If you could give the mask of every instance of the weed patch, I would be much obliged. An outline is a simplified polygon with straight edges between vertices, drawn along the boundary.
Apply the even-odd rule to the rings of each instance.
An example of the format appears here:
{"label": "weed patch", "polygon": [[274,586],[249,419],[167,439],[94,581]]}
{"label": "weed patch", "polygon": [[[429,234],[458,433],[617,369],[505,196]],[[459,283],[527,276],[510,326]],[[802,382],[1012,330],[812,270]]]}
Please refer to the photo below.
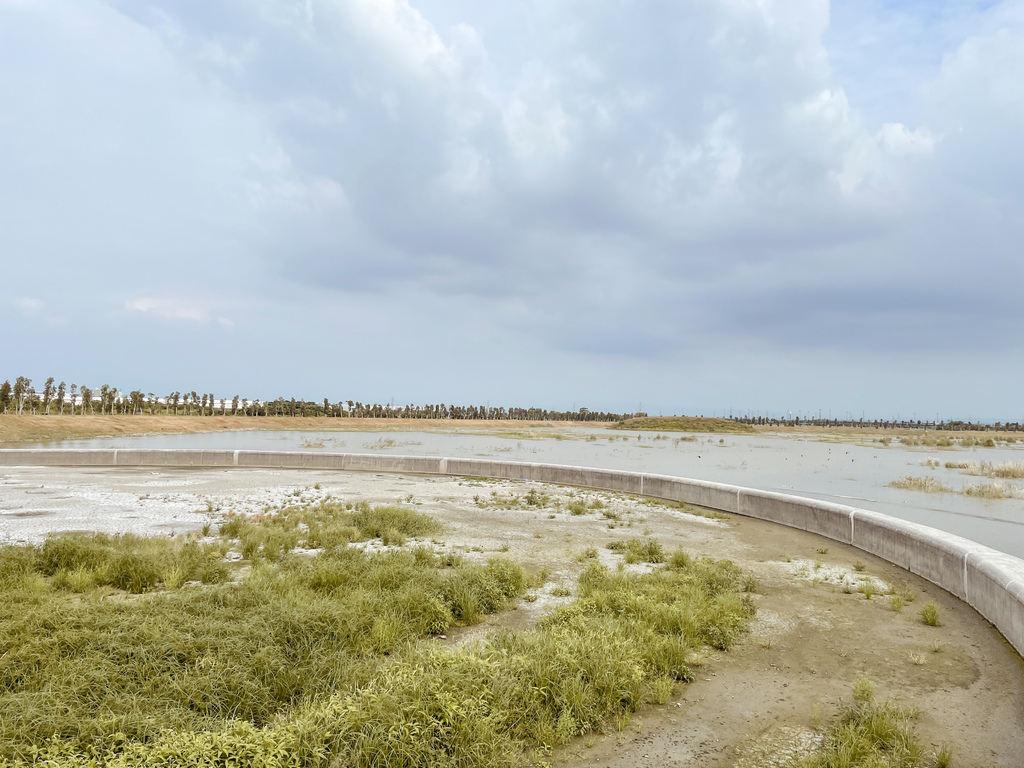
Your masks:
{"label": "weed patch", "polygon": [[924,750],[913,728],[913,722],[918,715],[916,710],[902,706],[891,700],[881,703],[876,702],[874,688],[864,677],[854,684],[854,701],[841,715],[829,731],[821,749],[797,764],[799,768],[871,768],[875,766],[889,768],[920,768],[924,759]]}
{"label": "weed patch", "polygon": [[421,636],[499,608],[524,591],[529,581],[518,564],[498,558],[485,565],[447,565],[427,547],[372,553],[340,544],[309,558],[292,555],[257,561],[243,582],[154,592],[128,599],[95,588],[84,597],[53,588],[41,571],[42,548],[0,549],[4,587],[0,604],[0,765],[74,766],[233,765],[288,766],[374,765],[509,766],[520,764],[530,747],[542,750],[625,718],[645,703],[666,701],[678,682],[692,679],[687,654],[704,644],[727,649],[748,626],[754,605],[742,594],[743,572],[730,562],[672,555],[671,564],[646,574],[610,573],[592,559],[580,580],[575,601],[551,613],[534,632],[501,631],[459,650],[415,642]]}

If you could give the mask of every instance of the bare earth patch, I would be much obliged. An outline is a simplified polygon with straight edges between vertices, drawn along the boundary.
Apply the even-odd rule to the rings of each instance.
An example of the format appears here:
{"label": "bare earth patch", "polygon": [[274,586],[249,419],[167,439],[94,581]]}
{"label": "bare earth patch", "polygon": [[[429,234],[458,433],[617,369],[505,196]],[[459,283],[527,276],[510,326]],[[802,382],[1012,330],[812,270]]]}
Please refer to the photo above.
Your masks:
{"label": "bare earth patch", "polygon": [[[880,698],[892,695],[922,710],[916,727],[931,750],[950,743],[957,768],[1013,768],[1024,753],[1024,675],[1020,658],[991,626],[968,606],[936,587],[865,553],[809,534],[737,516],[708,519],[671,506],[617,494],[516,482],[390,475],[273,470],[183,471],[10,468],[0,471],[0,541],[38,541],[50,531],[87,530],[182,533],[216,521],[226,512],[249,513],[290,501],[314,502],[325,497],[403,505],[435,516],[447,528],[437,543],[464,549],[466,557],[483,559],[503,551],[531,570],[549,569],[550,579],[514,609],[436,641],[451,644],[470,642],[494,626],[529,629],[550,606],[571,600],[577,577],[592,556],[613,567],[624,559],[606,545],[649,536],[659,540],[667,553],[681,545],[692,555],[731,559],[758,577],[757,616],[749,634],[729,652],[706,652],[695,667],[696,681],[681,686],[667,705],[643,710],[621,730],[609,723],[607,733],[579,738],[550,756],[551,762],[573,766],[672,766],[758,768],[784,765],[813,749],[861,674],[877,684]],[[931,599],[940,607],[940,627],[925,626],[917,611]],[[889,586],[904,596],[902,611],[894,610]],[[869,596],[860,586],[868,580],[879,588]]]}

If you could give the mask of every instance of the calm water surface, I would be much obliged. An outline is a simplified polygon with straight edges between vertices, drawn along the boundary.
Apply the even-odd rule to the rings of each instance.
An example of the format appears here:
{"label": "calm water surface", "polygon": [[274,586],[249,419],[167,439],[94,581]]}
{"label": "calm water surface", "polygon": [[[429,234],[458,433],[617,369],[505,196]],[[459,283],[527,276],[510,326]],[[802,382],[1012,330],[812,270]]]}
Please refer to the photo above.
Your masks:
{"label": "calm water surface", "polygon": [[[1024,447],[982,448],[947,450],[820,441],[812,437],[754,435],[696,436],[696,441],[680,440],[677,434],[634,433],[583,428],[561,430],[571,439],[523,439],[461,433],[417,432],[235,432],[107,438],[47,443],[45,447],[86,448],[133,448],[316,451],[462,457],[482,457],[650,472],[726,483],[817,498],[877,511],[953,533],[1024,558],[1024,499],[985,501],[956,494],[930,494],[889,488],[888,483],[904,476],[933,477],[954,488],[990,481],[941,466],[948,461],[1024,462]],[[921,465],[929,458],[938,459],[938,469]]]}

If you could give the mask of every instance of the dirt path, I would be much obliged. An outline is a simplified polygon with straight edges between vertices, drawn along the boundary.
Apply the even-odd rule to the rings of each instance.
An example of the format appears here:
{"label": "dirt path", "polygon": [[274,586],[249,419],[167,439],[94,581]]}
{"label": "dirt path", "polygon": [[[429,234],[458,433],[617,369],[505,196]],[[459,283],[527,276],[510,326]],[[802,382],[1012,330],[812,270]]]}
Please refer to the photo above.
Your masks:
{"label": "dirt path", "polygon": [[[0,535],[34,541],[49,531],[97,528],[184,533],[226,512],[256,512],[286,500],[316,501],[326,495],[375,503],[403,503],[445,522],[444,544],[465,548],[467,557],[484,559],[502,551],[533,569],[548,568],[550,581],[517,608],[479,625],[451,633],[442,643],[469,643],[495,625],[529,629],[549,606],[573,599],[558,588],[571,591],[589,548],[611,568],[622,558],[605,547],[609,542],[647,535],[656,537],[668,552],[681,545],[694,555],[731,559],[758,576],[758,615],[749,635],[728,653],[710,652],[695,660],[696,681],[683,686],[669,705],[642,710],[624,730],[579,739],[552,754],[552,761],[570,766],[686,766],[690,768],[763,768],[781,766],[816,743],[815,712],[822,727],[834,716],[860,674],[871,678],[882,697],[894,695],[922,710],[918,727],[925,745],[952,744],[956,768],[1017,768],[1024,753],[1024,669],[1019,658],[991,626],[969,607],[930,584],[858,550],[808,534],[733,515],[709,518],[618,494],[519,483],[408,476],[273,470],[183,471],[10,468],[0,471]],[[878,589],[899,584],[910,601],[899,613],[887,596],[856,591],[865,582]],[[940,605],[941,627],[924,626],[917,612],[927,599]],[[570,501],[590,505],[584,514],[570,514]]]}

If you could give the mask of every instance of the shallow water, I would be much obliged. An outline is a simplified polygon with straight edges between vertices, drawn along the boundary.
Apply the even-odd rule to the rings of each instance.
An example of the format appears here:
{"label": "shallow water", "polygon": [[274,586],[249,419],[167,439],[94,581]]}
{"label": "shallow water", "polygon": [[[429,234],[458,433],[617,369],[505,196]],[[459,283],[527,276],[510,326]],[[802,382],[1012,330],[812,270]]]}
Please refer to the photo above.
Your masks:
{"label": "shallow water", "polygon": [[[572,439],[527,439],[481,434],[426,432],[217,432],[197,434],[106,438],[48,443],[44,447],[81,448],[130,448],[313,451],[492,458],[650,472],[726,483],[817,498],[873,510],[950,532],[1017,556],[1024,557],[1024,499],[986,500],[954,494],[932,494],[891,488],[887,484],[903,476],[933,477],[954,488],[987,482],[986,478],[970,477],[942,466],[946,461],[1024,462],[1024,447],[936,449],[820,441],[812,437],[757,435],[698,435],[694,441],[680,440],[680,434],[632,433],[582,427],[561,430]],[[928,458],[938,459],[938,469],[920,465]]]}

